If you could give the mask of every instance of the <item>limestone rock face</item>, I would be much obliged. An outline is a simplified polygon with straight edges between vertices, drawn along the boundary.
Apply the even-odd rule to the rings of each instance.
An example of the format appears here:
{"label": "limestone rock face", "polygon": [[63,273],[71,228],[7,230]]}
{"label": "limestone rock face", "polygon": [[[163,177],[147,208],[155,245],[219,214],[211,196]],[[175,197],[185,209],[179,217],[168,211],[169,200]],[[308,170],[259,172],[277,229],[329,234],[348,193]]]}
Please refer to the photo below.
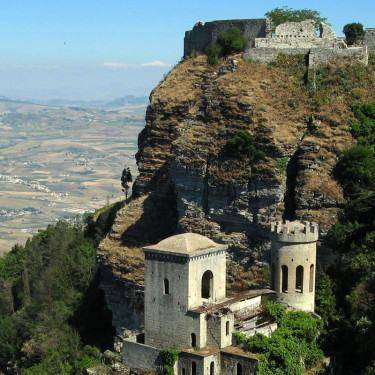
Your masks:
{"label": "limestone rock face", "polygon": [[[324,231],[334,222],[337,210],[343,202],[342,192],[331,176],[337,153],[331,146],[332,139],[323,140],[318,133],[336,131],[320,119],[309,120],[309,109],[302,103],[301,108],[295,109],[287,103],[293,100],[293,93],[276,86],[277,74],[262,66],[235,60],[236,69],[231,71],[220,67],[215,71],[207,66],[203,56],[183,62],[175,68],[161,84],[153,90],[146,118],[147,123],[139,138],[139,150],[136,156],[140,173],[132,189],[137,197],[151,192],[161,199],[167,194],[174,194],[177,210],[177,232],[193,231],[208,236],[216,241],[229,243],[232,257],[241,258],[242,262],[268,259],[267,225],[273,220],[281,217],[284,211],[293,218],[318,221]],[[239,130],[246,130],[254,136],[257,148],[265,152],[267,156],[264,160],[252,162],[247,157],[239,158],[232,157],[225,152],[226,141]],[[323,181],[328,181],[334,190],[325,192],[321,191]],[[319,175],[322,179],[313,182],[309,181],[309,175]],[[317,161],[323,152],[328,163]],[[328,217],[321,223],[322,209]],[[224,65],[233,66],[233,61],[229,60]],[[224,70],[229,73],[221,75]]]}

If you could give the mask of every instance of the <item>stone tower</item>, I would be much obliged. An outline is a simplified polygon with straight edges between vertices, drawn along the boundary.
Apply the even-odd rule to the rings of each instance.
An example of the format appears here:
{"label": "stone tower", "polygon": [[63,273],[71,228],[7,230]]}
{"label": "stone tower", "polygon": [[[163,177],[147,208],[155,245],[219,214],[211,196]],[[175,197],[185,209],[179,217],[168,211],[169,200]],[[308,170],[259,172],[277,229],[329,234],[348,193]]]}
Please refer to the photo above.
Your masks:
{"label": "stone tower", "polygon": [[220,245],[201,235],[192,233],[184,233],[166,239],[155,245],[144,248],[145,256],[145,344],[156,347],[175,346],[190,346],[204,347],[207,343],[207,335],[205,327],[207,323],[202,314],[193,314],[191,310],[205,304],[217,303],[225,298],[226,260],[226,245]]}
{"label": "stone tower", "polygon": [[275,290],[277,294],[277,301],[296,309],[310,312],[314,312],[315,286],[316,250],[316,243],[318,239],[318,224],[305,221],[304,224],[298,221],[291,222],[287,221],[283,225],[280,221],[271,223],[271,289]]}

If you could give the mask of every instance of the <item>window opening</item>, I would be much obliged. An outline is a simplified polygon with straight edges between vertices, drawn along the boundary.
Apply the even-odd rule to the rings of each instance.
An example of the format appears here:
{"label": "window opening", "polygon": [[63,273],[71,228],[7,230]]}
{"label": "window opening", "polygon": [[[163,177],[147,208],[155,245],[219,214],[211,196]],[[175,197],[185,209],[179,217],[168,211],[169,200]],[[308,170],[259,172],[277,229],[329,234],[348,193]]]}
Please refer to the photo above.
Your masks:
{"label": "window opening", "polygon": [[313,263],[310,267],[310,271],[309,288],[309,292],[313,292],[314,284],[314,267]]}
{"label": "window opening", "polygon": [[191,345],[192,347],[196,347],[196,335],[195,333],[191,333]]}
{"label": "window opening", "polygon": [[284,265],[281,267],[282,275],[282,292],[288,292],[288,267]]}
{"label": "window opening", "polygon": [[201,293],[201,297],[206,299],[211,298],[212,298],[213,290],[213,273],[209,270],[203,274],[202,278]]}
{"label": "window opening", "polygon": [[169,294],[169,281],[168,279],[164,279],[164,294]]}
{"label": "window opening", "polygon": [[212,361],[210,365],[210,375],[214,375],[214,362]]}
{"label": "window opening", "polygon": [[296,283],[295,288],[297,292],[299,292],[303,293],[303,283],[304,271],[303,266],[298,266],[296,269]]}

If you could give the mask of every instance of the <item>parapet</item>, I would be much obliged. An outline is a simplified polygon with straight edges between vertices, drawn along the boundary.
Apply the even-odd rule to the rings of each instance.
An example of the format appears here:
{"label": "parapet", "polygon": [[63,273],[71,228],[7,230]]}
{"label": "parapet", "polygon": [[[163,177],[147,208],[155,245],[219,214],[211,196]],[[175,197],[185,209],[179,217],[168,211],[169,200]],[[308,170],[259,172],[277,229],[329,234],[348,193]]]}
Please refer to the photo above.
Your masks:
{"label": "parapet", "polygon": [[279,242],[294,243],[303,243],[316,242],[318,239],[318,224],[307,221],[302,222],[298,221],[291,221],[286,220],[285,223],[278,221],[271,223],[271,235],[273,239]]}

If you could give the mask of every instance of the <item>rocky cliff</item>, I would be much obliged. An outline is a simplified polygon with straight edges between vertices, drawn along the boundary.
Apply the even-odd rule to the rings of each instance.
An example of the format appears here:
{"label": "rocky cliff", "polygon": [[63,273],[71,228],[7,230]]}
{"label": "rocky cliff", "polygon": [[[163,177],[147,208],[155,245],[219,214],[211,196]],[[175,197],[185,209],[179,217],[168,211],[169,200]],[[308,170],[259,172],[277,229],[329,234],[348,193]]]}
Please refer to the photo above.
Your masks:
{"label": "rocky cliff", "polygon": [[[347,123],[353,116],[349,105],[354,101],[369,101],[375,98],[373,64],[366,68],[357,66],[343,60],[315,70],[307,70],[303,56],[280,56],[276,62],[267,66],[241,60],[241,56],[233,56],[215,68],[208,66],[204,56],[187,59],[174,68],[166,78],[152,91],[146,117],[146,126],[139,136],[139,150],[136,156],[139,170],[130,202],[119,211],[112,231],[101,244],[99,253],[104,273],[103,287],[107,292],[107,300],[114,313],[116,326],[135,330],[141,326],[141,316],[131,321],[125,316],[134,312],[130,306],[142,307],[143,268],[141,247],[158,241],[174,233],[191,231],[205,235],[220,243],[228,243],[230,258],[228,283],[233,289],[262,283],[255,265],[268,261],[268,234],[270,221],[283,218],[315,221],[319,224],[322,238],[337,220],[338,211],[345,201],[340,187],[332,175],[340,151],[349,147],[353,142]],[[252,163],[248,157],[235,157],[225,152],[226,143],[239,129],[254,135],[256,148],[264,152],[267,157]],[[319,249],[323,255],[324,242]]]}

